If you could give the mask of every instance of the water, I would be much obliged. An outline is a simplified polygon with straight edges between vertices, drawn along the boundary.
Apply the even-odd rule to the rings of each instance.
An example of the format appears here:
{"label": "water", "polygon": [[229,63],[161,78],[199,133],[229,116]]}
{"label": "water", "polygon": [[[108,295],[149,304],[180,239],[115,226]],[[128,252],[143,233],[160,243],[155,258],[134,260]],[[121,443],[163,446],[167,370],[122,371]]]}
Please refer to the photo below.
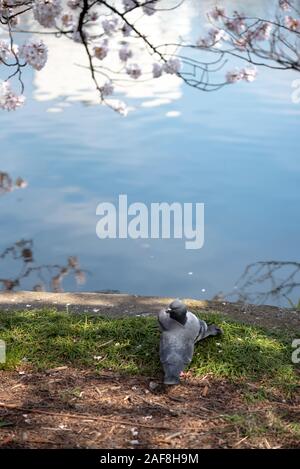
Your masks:
{"label": "water", "polygon": [[[215,93],[204,93],[184,86],[175,79],[152,88],[144,85],[137,89],[125,89],[126,101],[136,109],[124,118],[99,105],[89,106],[94,97],[90,83],[78,69],[72,82],[55,80],[55,67],[51,61],[48,76],[46,70],[33,77],[30,72],[25,77],[28,101],[24,108],[15,113],[0,113],[0,170],[8,173],[14,178],[20,176],[28,181],[28,188],[3,194],[0,198],[1,229],[0,253],[20,239],[32,240],[34,263],[25,263],[8,255],[0,259],[0,279],[15,279],[23,275],[29,266],[66,265],[68,256],[77,255],[82,269],[87,271],[85,285],[78,285],[71,274],[62,281],[64,290],[99,291],[109,289],[138,294],[209,298],[221,291],[226,293],[232,291],[237,279],[249,263],[268,260],[299,261],[299,214],[300,192],[299,128],[300,106],[291,101],[292,82],[297,76],[291,73],[262,70],[254,83],[233,85]],[[127,194],[129,202],[205,202],[205,245],[198,251],[186,251],[183,240],[98,240],[95,229],[98,218],[95,213],[97,204],[102,201],[117,202],[118,194]],[[15,289],[31,289],[39,281],[36,271],[30,271]],[[188,29],[199,19],[191,13],[179,21]],[[69,52],[62,53],[57,42],[61,67],[58,76],[66,73],[65,60]],[[58,270],[42,271],[46,286]],[[296,289],[288,295],[295,302],[300,296]]]}

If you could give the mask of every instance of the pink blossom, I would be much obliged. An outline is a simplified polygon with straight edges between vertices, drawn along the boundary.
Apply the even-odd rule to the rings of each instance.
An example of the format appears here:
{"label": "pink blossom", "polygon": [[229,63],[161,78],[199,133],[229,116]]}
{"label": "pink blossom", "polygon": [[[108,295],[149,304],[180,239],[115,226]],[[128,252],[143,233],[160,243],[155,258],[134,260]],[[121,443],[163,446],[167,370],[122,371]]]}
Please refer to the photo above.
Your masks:
{"label": "pink blossom", "polygon": [[159,63],[154,63],[152,69],[153,76],[154,78],[158,78],[162,75],[163,71],[163,66]]}
{"label": "pink blossom", "polygon": [[239,16],[236,16],[234,19],[226,20],[224,23],[228,30],[232,31],[237,34],[241,34],[245,29],[245,23],[243,18]]}
{"label": "pink blossom", "polygon": [[134,63],[135,64],[132,64],[128,65],[126,69],[127,73],[130,77],[134,79],[138,79],[141,75],[142,73],[141,69],[139,65]]}
{"label": "pink blossom", "polygon": [[256,79],[257,75],[257,71],[256,68],[249,68],[249,67],[241,70],[241,78],[246,81],[248,82],[252,82]]}
{"label": "pink blossom", "polygon": [[89,20],[94,22],[97,21],[98,17],[99,19],[99,14],[96,12],[92,12],[89,16]]}
{"label": "pink blossom", "polygon": [[45,65],[47,61],[48,55],[48,51],[47,47],[42,40],[33,38],[34,39],[27,40],[23,45],[20,50],[20,56],[24,58],[27,63],[37,70],[41,70]]}
{"label": "pink blossom", "polygon": [[104,32],[108,35],[110,35],[116,31],[118,25],[118,21],[117,18],[112,18],[110,19],[105,19],[102,21],[102,25]]}
{"label": "pink blossom", "polygon": [[213,19],[217,21],[222,18],[225,17],[225,9],[217,6],[214,9],[209,12],[209,16]]}
{"label": "pink blossom", "polygon": [[18,177],[15,182],[15,187],[19,189],[23,189],[27,187],[28,186],[28,182],[22,178],[20,177]]}
{"label": "pink blossom", "polygon": [[107,56],[108,52],[108,40],[106,39],[104,39],[100,44],[94,47],[94,54],[97,59],[102,60]]}
{"label": "pink blossom", "polygon": [[286,27],[293,31],[300,32],[300,19],[295,19],[290,16],[286,16],[285,19],[285,23]]}
{"label": "pink blossom", "polygon": [[106,81],[102,87],[100,87],[100,90],[102,97],[106,97],[113,94],[114,88],[112,83],[110,82],[112,81]]}
{"label": "pink blossom", "polygon": [[241,80],[242,78],[241,72],[238,70],[236,69],[232,71],[228,71],[226,75],[226,79],[227,83],[228,83],[232,84],[237,82]]}
{"label": "pink blossom", "polygon": [[152,0],[147,4],[143,5],[143,11],[146,15],[150,16],[154,14],[156,11],[154,7],[157,2],[157,0]]}
{"label": "pink blossom", "polygon": [[121,30],[123,34],[123,36],[127,37],[131,35],[132,31],[133,31],[131,26],[126,23],[123,24],[125,25],[123,25]]}
{"label": "pink blossom", "polygon": [[198,39],[196,43],[197,47],[202,48],[207,48],[211,46],[211,42],[210,42],[209,38],[202,38],[202,37]]}
{"label": "pink blossom", "polygon": [[127,44],[124,44],[119,51],[119,57],[121,61],[125,62],[130,58],[133,56],[132,52],[129,48]]}
{"label": "pink blossom", "polygon": [[43,26],[47,28],[55,27],[57,17],[61,14],[62,8],[61,4],[61,0],[35,0],[33,8],[33,14],[35,19]]}
{"label": "pink blossom", "polygon": [[126,12],[136,7],[137,5],[136,1],[132,0],[123,0],[123,4],[125,12]]}
{"label": "pink blossom", "polygon": [[8,41],[4,40],[0,40],[0,61],[7,61],[11,55],[12,54],[10,45]]}
{"label": "pink blossom", "polygon": [[181,61],[177,58],[171,58],[164,64],[163,68],[166,73],[171,74],[178,74],[181,68]]}
{"label": "pink blossom", "polygon": [[222,29],[214,28],[214,27],[209,30],[208,35],[211,40],[212,44],[210,45],[215,45],[221,41],[222,40],[226,40],[228,37],[227,33]]}
{"label": "pink blossom", "polygon": [[75,9],[79,8],[80,4],[80,0],[69,0],[67,3],[68,7],[73,10],[77,10]]}
{"label": "pink blossom", "polygon": [[249,38],[247,37],[242,37],[233,41],[234,45],[238,48],[241,49],[245,49],[249,41]]}
{"label": "pink blossom", "polygon": [[240,70],[236,69],[227,72],[226,77],[226,82],[232,84],[242,80],[249,82],[250,82],[254,81],[257,75],[257,71],[256,68],[252,68],[248,67],[249,68],[244,68]]}
{"label": "pink blossom", "polygon": [[288,1],[286,0],[279,0],[279,6],[282,10],[286,11],[290,10],[290,5]]}
{"label": "pink blossom", "polygon": [[271,37],[270,36],[272,29],[272,25],[266,22],[262,24],[254,31],[253,36],[253,38],[259,41],[262,40],[267,40]]}
{"label": "pink blossom", "polygon": [[64,13],[61,18],[62,23],[65,27],[69,27],[73,25],[73,15],[69,13]]}
{"label": "pink blossom", "polygon": [[13,92],[10,85],[7,81],[0,83],[0,108],[8,111],[12,110],[16,110],[18,108],[23,106],[25,101],[25,97],[22,95],[18,95]]}

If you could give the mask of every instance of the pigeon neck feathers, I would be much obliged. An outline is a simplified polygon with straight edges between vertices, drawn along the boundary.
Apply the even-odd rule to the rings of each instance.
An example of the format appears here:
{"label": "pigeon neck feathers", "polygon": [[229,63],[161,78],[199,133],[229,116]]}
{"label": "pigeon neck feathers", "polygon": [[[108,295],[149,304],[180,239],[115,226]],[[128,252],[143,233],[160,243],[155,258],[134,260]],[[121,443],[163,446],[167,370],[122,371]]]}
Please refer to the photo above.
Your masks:
{"label": "pigeon neck feathers", "polygon": [[187,314],[186,312],[183,314],[176,311],[172,311],[168,314],[170,314],[170,317],[178,322],[183,325],[186,323],[187,319]]}

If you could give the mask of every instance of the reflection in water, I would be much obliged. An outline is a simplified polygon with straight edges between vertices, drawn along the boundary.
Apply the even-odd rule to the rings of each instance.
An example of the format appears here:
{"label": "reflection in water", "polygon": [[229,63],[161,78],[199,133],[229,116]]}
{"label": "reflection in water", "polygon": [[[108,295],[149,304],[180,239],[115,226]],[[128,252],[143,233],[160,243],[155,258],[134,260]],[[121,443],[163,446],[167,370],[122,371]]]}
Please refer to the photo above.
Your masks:
{"label": "reflection in water", "polygon": [[23,178],[19,177],[18,176],[14,182],[12,178],[8,173],[0,171],[0,195],[2,195],[15,189],[23,189],[27,187],[27,183]]}
{"label": "reflection in water", "polygon": [[[283,299],[288,306],[296,308],[300,308],[300,262],[274,261],[262,261],[250,264],[246,267],[242,275],[236,284],[235,291],[228,295],[228,297],[243,303],[253,303],[266,304],[271,301],[272,303],[281,304]],[[298,305],[291,300],[291,296],[298,298]]]}
{"label": "reflection in water", "polygon": [[[299,124],[300,108],[291,101],[292,81],[299,75],[262,69],[256,82],[250,86],[242,83],[215,93],[201,93],[182,85],[177,77],[169,76],[162,80],[126,86],[119,92],[136,111],[124,119],[100,106],[85,107],[82,103],[98,102],[88,70],[75,64],[84,64],[80,46],[70,41],[48,37],[51,53],[47,69],[35,74],[32,92],[39,102],[30,99],[17,114],[1,114],[0,194],[15,185],[11,176],[20,174],[30,181],[30,189],[22,192],[22,198],[15,190],[8,196],[0,197],[1,219],[0,252],[20,237],[38,239],[34,256],[39,262],[25,261],[18,246],[0,259],[2,285],[4,289],[59,289],[63,280],[65,290],[80,289],[68,280],[80,267],[73,268],[66,259],[73,253],[78,254],[81,263],[93,273],[84,288],[89,291],[115,289],[133,294],[209,298],[218,291],[231,292],[235,280],[248,263],[261,259],[299,259],[299,221],[297,215],[300,202]],[[197,252],[186,251],[177,240],[99,240],[95,233],[97,203],[105,201],[115,201],[121,193],[127,194],[132,202],[205,202],[205,245]],[[175,40],[181,35],[198,35],[204,24],[203,13],[215,3],[195,0],[180,17],[176,13],[167,26]],[[274,2],[228,2],[224,5],[232,4],[264,17]],[[292,291],[254,282],[250,291],[282,293],[297,303],[299,296],[296,288]],[[251,301],[277,302],[273,295],[256,298],[252,294]],[[289,276],[283,268],[272,272],[278,281]],[[158,37],[165,32],[154,27],[152,33]],[[259,275],[262,280],[269,271],[266,265]],[[246,281],[247,295],[250,290],[245,278],[238,285],[239,291]],[[26,74],[29,89],[32,75]],[[18,269],[17,275],[11,271],[11,265]],[[233,298],[241,299],[235,289]]]}
{"label": "reflection in water", "polygon": [[69,276],[74,277],[78,285],[85,283],[85,273],[80,267],[77,257],[71,256],[67,259],[67,263],[61,265],[47,264],[39,265],[35,263],[33,252],[33,240],[20,240],[4,250],[0,255],[1,260],[8,259],[14,263],[18,272],[9,278],[0,278],[0,282],[3,291],[11,291],[17,289],[22,289],[22,282],[29,278],[33,285],[31,289],[34,291],[45,291],[50,290],[54,292],[63,292],[62,283],[65,277]]}

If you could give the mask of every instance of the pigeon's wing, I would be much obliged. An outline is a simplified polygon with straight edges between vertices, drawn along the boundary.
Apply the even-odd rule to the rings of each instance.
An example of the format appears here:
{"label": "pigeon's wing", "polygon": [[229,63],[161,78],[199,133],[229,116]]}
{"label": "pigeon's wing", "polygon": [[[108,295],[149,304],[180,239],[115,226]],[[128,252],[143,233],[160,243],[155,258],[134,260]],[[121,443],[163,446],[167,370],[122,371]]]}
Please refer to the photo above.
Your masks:
{"label": "pigeon's wing", "polygon": [[159,318],[161,330],[160,345],[160,360],[163,366],[165,377],[164,382],[167,384],[174,384],[178,383],[180,374],[191,361],[193,356],[195,338],[199,332],[199,325],[195,324],[193,320],[187,320],[184,326],[171,318],[167,318],[161,313]]}
{"label": "pigeon's wing", "polygon": [[160,359],[162,363],[175,364],[180,362],[182,369],[191,362],[193,356],[194,348],[194,341],[189,337],[182,333],[182,332],[178,330],[176,331],[163,331],[161,335],[160,342]]}
{"label": "pigeon's wing", "polygon": [[197,316],[190,312],[187,313],[187,319],[186,326],[189,336],[194,339],[192,341],[197,342],[203,338],[204,338],[205,334],[207,330],[207,326],[206,322],[198,318]]}
{"label": "pigeon's wing", "polygon": [[195,340],[196,343],[204,338],[205,338],[207,330],[208,327],[206,322],[202,320],[197,318],[199,323],[199,332]]}

